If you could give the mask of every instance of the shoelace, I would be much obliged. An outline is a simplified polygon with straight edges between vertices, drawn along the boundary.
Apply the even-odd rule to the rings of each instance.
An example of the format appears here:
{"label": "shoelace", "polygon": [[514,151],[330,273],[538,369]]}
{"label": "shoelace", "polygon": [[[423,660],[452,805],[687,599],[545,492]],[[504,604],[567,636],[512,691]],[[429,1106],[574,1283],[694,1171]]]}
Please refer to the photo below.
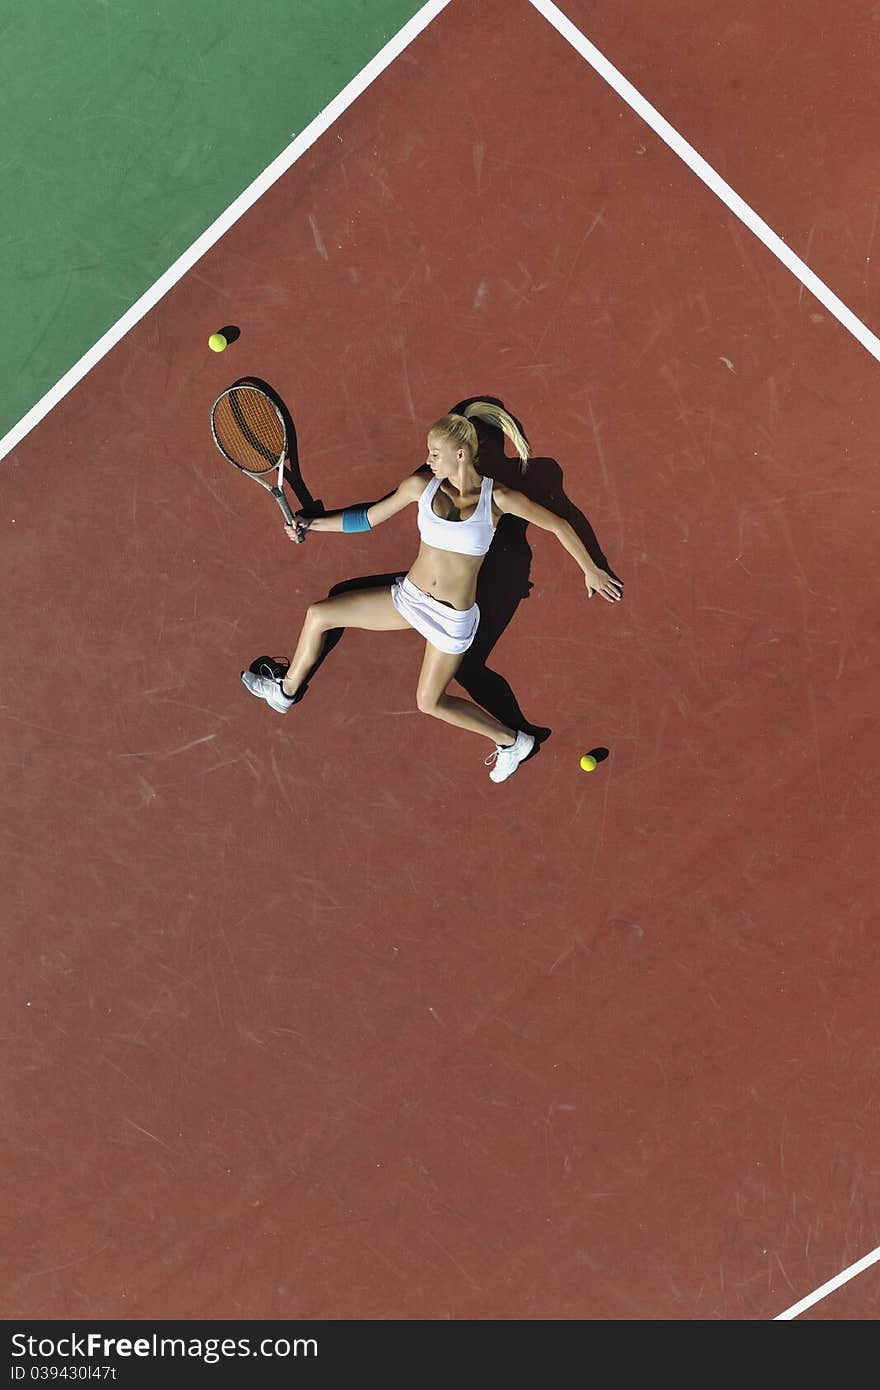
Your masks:
{"label": "shoelace", "polygon": [[278,665],[271,665],[266,662],[261,662],[259,673],[262,677],[267,678],[280,685],[283,681],[283,669]]}
{"label": "shoelace", "polygon": [[496,760],[499,755],[512,753],[520,734],[516,734],[513,744],[505,746],[500,745],[496,745],[494,750],[489,756],[484,759],[484,764],[488,766]]}
{"label": "shoelace", "polygon": [[277,687],[284,698],[290,700],[291,698],[284,689],[283,682],[286,672],[286,668],[277,663],[270,664],[266,662],[260,662],[259,674],[262,678],[268,679]]}

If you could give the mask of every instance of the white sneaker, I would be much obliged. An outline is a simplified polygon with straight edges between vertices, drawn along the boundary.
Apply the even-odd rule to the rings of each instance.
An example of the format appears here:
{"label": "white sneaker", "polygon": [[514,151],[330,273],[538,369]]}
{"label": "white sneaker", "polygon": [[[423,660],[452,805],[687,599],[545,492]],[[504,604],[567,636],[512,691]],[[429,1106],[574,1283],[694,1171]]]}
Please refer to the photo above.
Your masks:
{"label": "white sneaker", "polygon": [[258,673],[248,670],[241,672],[241,680],[245,687],[252,695],[265,700],[276,712],[285,713],[301,698],[299,692],[291,697],[287,696],[283,689],[282,683],[286,668],[276,663],[261,662]]}
{"label": "white sneaker", "polygon": [[492,782],[502,782],[514,773],[519,764],[531,753],[536,741],[534,735],[519,731],[513,744],[508,746],[497,745],[494,751],[485,760],[485,765],[495,764],[489,775]]}

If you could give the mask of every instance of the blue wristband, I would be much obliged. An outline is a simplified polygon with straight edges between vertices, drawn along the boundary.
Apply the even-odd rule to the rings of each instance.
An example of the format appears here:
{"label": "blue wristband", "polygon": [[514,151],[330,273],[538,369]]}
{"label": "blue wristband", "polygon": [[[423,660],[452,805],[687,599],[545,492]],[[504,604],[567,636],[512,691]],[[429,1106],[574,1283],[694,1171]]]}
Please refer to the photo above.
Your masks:
{"label": "blue wristband", "polygon": [[348,533],[368,531],[372,529],[367,514],[368,510],[367,506],[345,508],[342,513],[342,530]]}

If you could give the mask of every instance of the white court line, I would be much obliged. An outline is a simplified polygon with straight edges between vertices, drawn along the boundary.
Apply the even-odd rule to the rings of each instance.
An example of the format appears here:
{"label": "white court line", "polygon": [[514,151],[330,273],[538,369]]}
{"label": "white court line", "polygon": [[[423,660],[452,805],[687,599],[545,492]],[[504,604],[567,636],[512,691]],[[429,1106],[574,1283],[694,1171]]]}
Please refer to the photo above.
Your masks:
{"label": "white court line", "polygon": [[764,244],[876,359],[880,362],[880,341],[721,177],[572,23],[551,0],[528,0],[617,93]]}
{"label": "white court line", "polygon": [[0,461],[4,458],[183,276],[257,200],[333,123],[448,4],[451,0],[429,0],[286,148],[100,339],[27,413],[0,441]]}
{"label": "white court line", "polygon": [[880,1246],[852,1265],[789,1308],[776,1316],[773,1320],[791,1320],[816,1303],[880,1260]]}

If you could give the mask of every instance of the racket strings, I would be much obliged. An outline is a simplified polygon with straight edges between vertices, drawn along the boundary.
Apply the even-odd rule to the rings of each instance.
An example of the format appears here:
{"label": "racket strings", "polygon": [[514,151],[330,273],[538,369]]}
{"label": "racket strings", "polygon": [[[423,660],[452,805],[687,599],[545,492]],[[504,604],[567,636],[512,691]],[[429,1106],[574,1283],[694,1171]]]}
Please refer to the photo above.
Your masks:
{"label": "racket strings", "polygon": [[246,471],[258,474],[266,472],[277,466],[285,450],[286,440],[284,426],[274,406],[262,392],[254,388],[233,388],[222,396],[215,405],[212,417],[212,427],[217,444],[228,459]]}

